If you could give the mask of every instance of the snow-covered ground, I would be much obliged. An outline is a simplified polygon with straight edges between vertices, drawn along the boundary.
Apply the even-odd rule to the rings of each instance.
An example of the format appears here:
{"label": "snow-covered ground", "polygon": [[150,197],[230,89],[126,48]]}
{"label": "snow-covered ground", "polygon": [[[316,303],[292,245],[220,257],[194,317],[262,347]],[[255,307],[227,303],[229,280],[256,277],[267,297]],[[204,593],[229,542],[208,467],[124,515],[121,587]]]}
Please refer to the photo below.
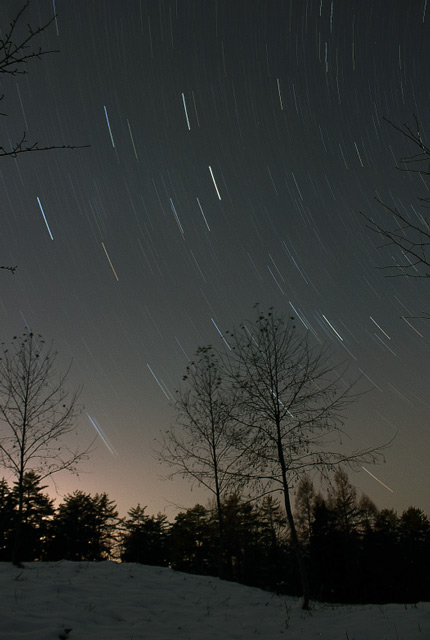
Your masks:
{"label": "snow-covered ground", "polygon": [[6,640],[24,639],[39,640],[63,639],[76,640],[250,640],[258,638],[265,640],[279,639],[292,640],[428,640],[430,636],[430,603],[422,603],[415,606],[391,605],[377,606],[332,606],[315,603],[312,612],[302,612],[299,599],[278,596],[259,590],[213,578],[189,575],[164,568],[108,562],[98,563],[76,563],[63,561],[58,563],[26,563],[24,569],[18,569],[8,564],[0,563],[0,638]]}

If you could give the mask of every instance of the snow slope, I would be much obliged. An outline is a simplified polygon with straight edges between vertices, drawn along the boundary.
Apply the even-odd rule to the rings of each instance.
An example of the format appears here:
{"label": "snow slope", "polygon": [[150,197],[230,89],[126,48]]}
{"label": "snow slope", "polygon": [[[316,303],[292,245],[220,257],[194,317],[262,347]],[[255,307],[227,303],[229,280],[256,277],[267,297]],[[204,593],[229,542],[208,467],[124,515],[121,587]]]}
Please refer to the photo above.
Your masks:
{"label": "snow slope", "polygon": [[302,612],[299,599],[282,597],[256,589],[208,577],[194,576],[164,568],[108,562],[98,563],[76,563],[64,561],[57,563],[27,563],[23,570],[0,562],[0,639],[53,640],[60,638],[76,640],[250,640],[259,638],[263,640],[430,640],[430,603],[419,604],[415,607],[399,605],[371,606],[332,606],[315,603],[311,613]]}

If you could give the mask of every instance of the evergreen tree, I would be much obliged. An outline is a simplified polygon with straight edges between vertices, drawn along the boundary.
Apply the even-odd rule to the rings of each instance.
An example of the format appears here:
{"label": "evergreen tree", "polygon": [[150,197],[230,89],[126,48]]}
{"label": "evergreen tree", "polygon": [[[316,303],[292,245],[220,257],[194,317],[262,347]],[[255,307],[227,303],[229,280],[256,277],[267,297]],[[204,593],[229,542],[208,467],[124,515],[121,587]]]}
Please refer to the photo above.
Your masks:
{"label": "evergreen tree", "polygon": [[346,537],[350,536],[356,533],[358,524],[360,521],[360,511],[358,506],[357,493],[356,489],[350,482],[347,474],[344,469],[339,468],[334,475],[334,485],[329,493],[328,506],[335,515],[337,529]]}
{"label": "evergreen tree", "polygon": [[223,501],[222,506],[224,517],[225,556],[228,572],[227,577],[236,581],[248,584],[254,584],[254,577],[258,570],[259,561],[258,556],[258,515],[251,503],[242,500],[238,494],[232,494]]}
{"label": "evergreen tree", "polygon": [[0,561],[10,561],[12,553],[12,549],[14,534],[14,503],[12,495],[12,491],[4,478],[0,482]]}
{"label": "evergreen tree", "polygon": [[402,582],[405,602],[416,602],[420,600],[428,600],[430,596],[430,579],[429,575],[430,557],[430,523],[428,518],[421,509],[410,507],[402,513],[399,522],[399,547],[402,572]]}
{"label": "evergreen tree", "polygon": [[266,547],[274,550],[278,548],[287,541],[286,520],[285,516],[282,512],[279,499],[275,499],[270,495],[263,498],[261,502],[257,505],[261,540],[264,541]]}
{"label": "evergreen tree", "polygon": [[377,517],[379,512],[375,504],[366,494],[362,494],[358,503],[359,519],[358,525],[360,533],[363,535],[370,531],[374,529],[376,522]]}
{"label": "evergreen tree", "polygon": [[177,515],[170,529],[168,538],[169,562],[173,569],[190,573],[206,575],[218,575],[218,557],[217,530],[214,526],[210,511],[201,505],[197,505]]}
{"label": "evergreen tree", "polygon": [[124,562],[136,562],[149,565],[167,566],[167,530],[168,526],[166,516],[160,513],[156,516],[149,516],[145,514],[146,507],[141,507],[139,503],[137,506],[129,510],[128,517],[124,522],[125,532],[122,542],[121,560]]}
{"label": "evergreen tree", "polygon": [[302,544],[305,548],[310,542],[314,507],[316,497],[313,483],[309,475],[305,474],[300,480],[297,487],[295,502],[295,514],[297,533]]}
{"label": "evergreen tree", "polygon": [[311,529],[310,548],[309,553],[310,559],[312,594],[315,599],[328,601],[337,600],[340,589],[341,574],[339,552],[338,532],[336,528],[336,518],[326,499],[319,493],[315,498],[313,510],[313,518]]}
{"label": "evergreen tree", "polygon": [[281,508],[280,501],[269,495],[257,504],[259,535],[259,545],[262,557],[259,572],[260,579],[257,586],[271,589],[279,593],[287,593],[291,595],[299,595],[300,591],[299,578],[294,553],[289,542],[289,535],[285,516]]}
{"label": "evergreen tree", "polygon": [[117,529],[119,521],[115,503],[109,499],[106,493],[92,495],[79,491],[73,493],[66,496],[63,503],[59,506],[53,522],[53,537],[50,549],[50,559],[56,559],[101,561],[112,558],[117,542]]}
{"label": "evergreen tree", "polygon": [[399,519],[396,512],[392,509],[382,509],[377,515],[375,519],[374,532],[380,537],[381,543],[385,545],[389,544],[393,546],[397,544],[399,537]]}
{"label": "evergreen tree", "polygon": [[375,515],[373,526],[365,531],[363,537],[363,551],[361,563],[362,569],[362,601],[374,603],[395,602],[402,601],[401,594],[403,586],[402,573],[399,555],[399,520],[395,511],[391,509],[384,509]]}
{"label": "evergreen tree", "polygon": [[11,496],[14,504],[16,515],[19,501],[19,492],[22,490],[22,512],[21,519],[20,560],[25,561],[42,560],[44,557],[51,520],[54,513],[53,500],[47,495],[42,492],[47,486],[40,486],[40,476],[33,471],[29,471],[24,475],[21,490],[17,480],[14,484]]}
{"label": "evergreen tree", "polygon": [[[342,601],[357,602],[362,601],[367,589],[366,585],[368,578],[365,570],[366,560],[363,556],[363,536],[366,531],[370,530],[377,514],[377,508],[367,495],[363,494],[359,501],[356,489],[351,483],[345,470],[339,468],[334,475],[334,482],[329,493],[327,504],[330,515],[326,524],[326,531],[325,536],[314,542],[318,549],[313,551],[319,556],[318,565],[325,564],[323,559],[324,555],[331,559],[332,566],[329,574],[324,574],[319,566],[319,580],[328,587],[328,598]],[[325,571],[329,570],[326,565]]]}

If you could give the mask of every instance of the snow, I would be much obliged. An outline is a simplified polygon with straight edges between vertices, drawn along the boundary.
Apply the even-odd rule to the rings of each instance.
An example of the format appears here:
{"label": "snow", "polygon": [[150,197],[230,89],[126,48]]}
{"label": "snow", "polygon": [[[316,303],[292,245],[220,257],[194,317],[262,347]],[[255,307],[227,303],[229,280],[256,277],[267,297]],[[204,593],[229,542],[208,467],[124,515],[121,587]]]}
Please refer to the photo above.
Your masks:
{"label": "snow", "polygon": [[210,577],[189,575],[165,568],[113,562],[91,563],[62,561],[57,563],[26,563],[24,570],[5,563],[0,563],[0,590],[1,598],[0,639],[48,640],[62,638],[74,640],[250,640],[258,638],[266,640],[427,640],[430,636],[430,603],[421,603],[415,606],[392,604],[380,606],[336,606],[313,603],[312,612],[302,612],[298,598],[281,597],[271,593]]}

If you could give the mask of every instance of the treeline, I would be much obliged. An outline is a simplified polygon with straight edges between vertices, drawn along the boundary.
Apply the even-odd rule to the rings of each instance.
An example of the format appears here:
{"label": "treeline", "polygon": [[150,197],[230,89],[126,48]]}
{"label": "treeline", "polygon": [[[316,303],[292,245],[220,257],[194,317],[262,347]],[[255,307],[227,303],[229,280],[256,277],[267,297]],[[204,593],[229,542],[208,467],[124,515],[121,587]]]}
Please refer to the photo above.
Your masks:
{"label": "treeline", "polygon": [[[80,491],[67,495],[57,508],[45,493],[37,475],[30,471],[25,477],[19,553],[23,561],[55,561],[63,559],[75,561],[100,561],[110,559],[169,567],[184,572],[216,576],[289,595],[301,595],[301,585],[285,518],[278,500],[270,496],[252,502],[233,494],[223,502],[224,541],[222,555],[220,551],[218,521],[215,507],[198,505],[178,514],[170,524],[164,514],[150,515],[139,505],[129,510],[126,518],[119,518],[115,503],[104,493],[93,495]],[[304,477],[296,490],[295,509],[297,525],[310,580],[311,597],[322,601],[363,603],[414,602],[430,599],[430,521],[421,509],[410,507],[400,515],[389,509],[378,510],[367,496],[358,497],[345,472],[341,470],[335,474],[333,483],[325,495],[316,492],[310,478]],[[17,516],[17,488],[2,480],[0,484],[0,560],[9,561],[12,557]]]}

